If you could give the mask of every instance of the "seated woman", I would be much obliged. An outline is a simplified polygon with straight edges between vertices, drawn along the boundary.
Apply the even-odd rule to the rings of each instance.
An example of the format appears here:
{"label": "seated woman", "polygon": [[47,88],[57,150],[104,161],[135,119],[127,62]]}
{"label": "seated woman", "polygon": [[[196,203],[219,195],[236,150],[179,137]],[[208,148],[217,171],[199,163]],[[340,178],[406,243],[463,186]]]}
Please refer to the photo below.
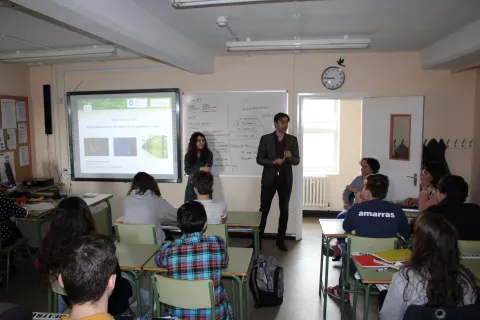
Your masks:
{"label": "seated woman", "polygon": [[[57,279],[58,275],[61,271],[61,259],[64,248],[74,240],[82,236],[95,233],[95,227],[93,218],[89,208],[83,199],[76,197],[69,197],[62,200],[58,205],[50,224],[50,228],[44,239],[39,253],[38,268],[46,286],[50,286],[52,279]],[[121,277],[120,267],[117,262],[115,288],[109,299],[108,306],[108,312],[112,315],[120,315],[129,308],[129,299],[132,295],[132,289],[129,281]],[[63,299],[68,303],[68,296]]]}
{"label": "seated woman", "polygon": [[[378,160],[374,158],[364,158],[360,160],[361,171],[361,175],[357,176],[354,180],[352,180],[351,184],[346,186],[346,187],[342,194],[342,197],[344,205],[344,210],[337,215],[336,219],[345,219],[349,208],[354,204],[356,197],[360,195],[362,191],[364,183],[364,179],[369,175],[378,173],[380,168],[380,164]],[[332,252],[328,252],[330,256],[334,255],[333,261],[339,261],[341,258],[341,250],[339,245],[346,243],[344,239],[340,239],[332,245]]]}
{"label": "seated woman", "polygon": [[424,213],[419,216],[416,223],[413,238],[412,256],[403,268],[393,276],[392,282],[380,310],[380,320],[401,320],[406,310],[409,305],[423,305],[451,307],[474,304],[476,300],[475,278],[468,270],[460,264],[460,254],[457,243],[458,239],[458,233],[450,222],[438,214],[430,213]]}
{"label": "seated woman", "polygon": [[414,206],[418,206],[419,212],[423,212],[429,207],[438,203],[436,195],[436,190],[438,182],[441,178],[447,174],[444,164],[435,163],[431,163],[427,163],[423,168],[420,177],[420,192],[418,198],[408,198],[404,200],[401,204],[401,206],[409,207]]}
{"label": "seated woman", "polygon": [[[344,205],[344,210],[348,210],[352,206],[354,202],[354,195],[362,192],[365,177],[373,173],[373,174],[378,173],[380,168],[380,164],[377,159],[371,158],[364,158],[360,160],[361,171],[361,175],[354,178],[349,186],[348,184],[342,194],[342,197]],[[346,211],[342,211],[337,218],[342,218],[343,220]]]}
{"label": "seated woman", "polygon": [[454,225],[459,235],[459,240],[480,240],[480,233],[478,230],[478,226],[480,226],[480,206],[473,203],[465,203],[466,199],[467,199],[469,187],[467,183],[462,177],[454,175],[448,175],[440,179],[437,186],[437,196],[439,203],[428,208],[426,211],[439,214],[443,216]]}
{"label": "seated woman", "polygon": [[134,177],[132,181],[131,186],[124,201],[123,210],[123,222],[126,224],[153,224],[156,228],[156,233],[157,243],[161,244],[165,238],[162,229],[162,224],[176,224],[176,209],[160,196],[161,194],[157,183],[152,176],[144,172],[138,172]]}
{"label": "seated woman", "polygon": [[2,247],[7,247],[13,245],[17,240],[17,239],[22,237],[20,232],[15,222],[15,218],[22,218],[26,216],[27,210],[17,205],[14,200],[10,199],[6,194],[6,189],[0,187],[0,231],[1,241]]}

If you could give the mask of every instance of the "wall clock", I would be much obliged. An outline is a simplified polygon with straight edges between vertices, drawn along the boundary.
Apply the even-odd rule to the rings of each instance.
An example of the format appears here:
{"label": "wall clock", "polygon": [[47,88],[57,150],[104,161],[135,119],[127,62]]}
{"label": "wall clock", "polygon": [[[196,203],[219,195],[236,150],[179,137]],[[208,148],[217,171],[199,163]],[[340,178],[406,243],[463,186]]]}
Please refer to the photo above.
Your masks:
{"label": "wall clock", "polygon": [[343,69],[339,67],[333,66],[332,66],[325,69],[322,74],[322,82],[325,88],[332,90],[334,90],[338,89],[343,86],[343,85],[345,81],[345,73]]}

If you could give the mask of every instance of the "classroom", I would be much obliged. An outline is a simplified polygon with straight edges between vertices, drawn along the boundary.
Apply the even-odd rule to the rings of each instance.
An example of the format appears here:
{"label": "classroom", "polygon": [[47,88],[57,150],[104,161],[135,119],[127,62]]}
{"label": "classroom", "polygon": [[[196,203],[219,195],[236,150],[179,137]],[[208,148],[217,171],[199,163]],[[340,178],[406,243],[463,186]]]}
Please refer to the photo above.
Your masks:
{"label": "classroom", "polygon": [[[147,300],[129,307],[129,315],[152,315],[154,289],[150,277],[160,269],[154,258],[165,236],[179,239],[181,234],[175,217],[193,190],[195,174],[186,173],[189,138],[201,131],[213,155],[213,165],[203,164],[213,175],[213,200],[226,204],[228,218],[222,218],[230,260],[220,276],[233,309],[234,319],[342,319],[347,318],[386,319],[379,310],[378,285],[391,285],[393,271],[378,272],[376,280],[361,282],[372,273],[359,267],[358,278],[350,277],[349,298],[331,297],[328,287],[338,284],[339,275],[348,274],[339,256],[355,252],[375,252],[395,249],[369,244],[373,251],[350,251],[349,244],[352,229],[359,237],[388,238],[398,235],[378,236],[345,227],[353,221],[350,208],[360,207],[367,183],[363,166],[388,177],[386,195],[367,199],[395,201],[405,221],[420,218],[431,206],[420,203],[423,195],[440,203],[438,179],[460,176],[468,191],[467,204],[480,204],[480,107],[480,2],[473,0],[459,1],[369,0],[352,1],[286,0],[94,0],[0,0],[0,92],[2,131],[0,143],[0,178],[4,189],[18,183],[16,201],[33,211],[15,222],[31,250],[31,257],[21,248],[13,254],[13,266],[7,289],[4,278],[10,270],[0,241],[0,300],[42,313],[58,311],[57,295],[45,286],[34,263],[40,256],[52,219],[63,211],[55,208],[60,200],[74,196],[82,198],[92,213],[97,232],[116,240],[118,264],[132,285],[132,295],[147,295]],[[148,154],[148,161],[126,151],[132,144],[127,128],[110,150],[129,170],[86,173],[81,154],[87,141],[104,122],[99,113],[82,122],[80,106],[83,101],[97,113],[95,99],[130,98],[136,106],[125,105],[129,116],[112,118],[112,124],[140,117],[142,147],[135,145],[139,153]],[[174,209],[172,221],[154,229],[155,244],[122,244],[122,230],[129,225],[125,212],[127,198],[135,189],[131,182],[137,172],[145,171],[157,180],[161,199]],[[257,255],[274,258],[283,269],[283,304],[272,307],[257,308],[248,282]],[[288,118],[283,160],[287,169],[277,163],[279,144],[264,145],[269,163],[260,164],[263,135],[280,132],[274,115],[281,113],[280,122]],[[287,174],[289,198],[279,209],[280,195],[264,200],[266,175],[274,168],[271,179]],[[432,142],[446,146],[433,161],[445,167],[434,183],[424,188],[424,173],[434,175],[426,156]],[[398,212],[365,207],[357,215],[359,221],[398,220]],[[159,114],[161,107],[146,116],[140,116],[142,105],[137,96],[149,98],[149,106],[171,99],[171,119]],[[159,155],[149,149],[149,136],[161,137],[166,127],[168,144]],[[470,239],[468,249],[459,244],[461,256],[480,254],[480,242]],[[472,270],[479,284],[480,260],[469,258],[465,265]],[[328,104],[334,112],[330,127],[314,127],[326,123],[327,114],[318,110]],[[230,161],[228,152],[240,147],[238,170]],[[396,133],[394,122],[408,121],[405,133]],[[48,201],[37,204],[24,192],[37,193]],[[6,120],[11,105],[18,125],[10,126]],[[408,152],[395,158],[397,146],[406,143]],[[13,164],[14,180],[1,162],[8,160]],[[163,177],[160,168],[172,165],[172,176]],[[347,192],[357,176],[360,190]],[[25,104],[25,121],[19,115],[18,104]],[[375,170],[367,159],[378,159],[380,169]],[[404,237],[409,250],[415,241]],[[147,127],[164,127],[152,134]],[[480,217],[468,218],[474,226]],[[462,232],[452,221],[463,242]],[[403,235],[399,232],[396,250]],[[289,223],[281,223],[286,213]],[[27,205],[20,197],[29,197]]]}

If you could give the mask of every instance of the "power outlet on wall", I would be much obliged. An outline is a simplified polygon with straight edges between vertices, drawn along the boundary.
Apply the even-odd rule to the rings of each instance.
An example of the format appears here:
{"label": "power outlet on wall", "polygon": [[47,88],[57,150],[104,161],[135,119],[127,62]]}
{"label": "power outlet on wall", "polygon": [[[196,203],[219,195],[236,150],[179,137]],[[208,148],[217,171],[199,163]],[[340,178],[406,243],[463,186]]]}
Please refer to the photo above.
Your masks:
{"label": "power outlet on wall", "polygon": [[70,179],[71,175],[71,173],[69,169],[67,168],[66,168],[62,170],[62,177],[65,179]]}

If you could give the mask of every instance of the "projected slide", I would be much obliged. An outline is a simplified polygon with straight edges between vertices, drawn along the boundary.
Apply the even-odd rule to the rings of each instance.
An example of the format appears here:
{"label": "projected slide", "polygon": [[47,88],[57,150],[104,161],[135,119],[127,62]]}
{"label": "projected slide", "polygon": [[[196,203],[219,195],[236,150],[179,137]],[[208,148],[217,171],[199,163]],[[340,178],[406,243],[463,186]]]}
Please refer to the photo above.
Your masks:
{"label": "projected slide", "polygon": [[121,93],[113,92],[86,92],[70,93],[69,98],[72,127],[73,158],[72,165],[72,173],[75,179],[95,180],[116,179],[124,181],[130,179],[139,171],[145,171],[160,180],[178,180],[180,176],[178,158],[178,92],[134,92],[130,91]]}

